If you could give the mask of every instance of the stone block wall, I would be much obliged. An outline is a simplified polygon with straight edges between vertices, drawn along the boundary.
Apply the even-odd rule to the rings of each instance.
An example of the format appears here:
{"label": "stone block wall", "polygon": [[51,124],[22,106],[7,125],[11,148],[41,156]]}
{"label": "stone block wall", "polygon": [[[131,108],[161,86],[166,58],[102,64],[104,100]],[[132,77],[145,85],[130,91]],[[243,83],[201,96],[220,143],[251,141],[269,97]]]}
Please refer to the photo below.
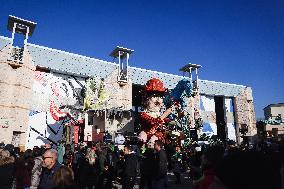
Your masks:
{"label": "stone block wall", "polygon": [[0,142],[4,142],[6,144],[12,144],[20,147],[24,149],[25,147],[27,136],[30,103],[32,96],[32,89],[35,67],[32,62],[30,55],[27,49],[24,53],[23,64],[20,64],[16,62],[9,60],[10,52],[11,45],[6,45],[4,48],[0,49],[0,110],[0,119],[2,123],[4,122],[5,124],[0,126],[1,132],[0,138]]}
{"label": "stone block wall", "polygon": [[248,127],[248,131],[247,136],[252,136],[256,134],[257,133],[256,128],[256,121],[254,107],[252,93],[252,91],[250,87],[248,87],[240,93],[235,99],[235,112],[236,120],[237,132],[240,132],[238,131],[242,124],[246,124]]}

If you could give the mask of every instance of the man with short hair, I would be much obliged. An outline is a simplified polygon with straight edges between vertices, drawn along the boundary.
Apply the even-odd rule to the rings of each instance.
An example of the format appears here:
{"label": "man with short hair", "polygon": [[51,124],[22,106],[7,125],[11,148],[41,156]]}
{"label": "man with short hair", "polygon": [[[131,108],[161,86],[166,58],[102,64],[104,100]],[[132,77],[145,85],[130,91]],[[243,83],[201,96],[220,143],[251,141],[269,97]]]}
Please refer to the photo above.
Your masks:
{"label": "man with short hair", "polygon": [[167,160],[167,156],[165,151],[163,148],[163,144],[160,140],[156,140],[158,141],[155,141],[155,147],[154,147],[157,153],[156,156],[155,161],[157,161],[153,164],[155,167],[155,173],[154,178],[152,184],[152,188],[155,189],[163,189],[165,188],[165,184],[167,173],[167,167],[168,165]]}
{"label": "man with short hair", "polygon": [[128,145],[127,144],[124,148],[125,158],[123,166],[123,172],[122,185],[122,189],[133,189],[134,185],[135,185],[135,181],[137,174],[138,159],[137,158],[132,146]]}
{"label": "man with short hair", "polygon": [[43,163],[43,170],[41,176],[40,184],[39,185],[39,189],[52,189],[53,187],[53,178],[55,174],[59,169],[62,166],[57,162],[58,155],[57,151],[54,149],[49,149],[42,155]]}

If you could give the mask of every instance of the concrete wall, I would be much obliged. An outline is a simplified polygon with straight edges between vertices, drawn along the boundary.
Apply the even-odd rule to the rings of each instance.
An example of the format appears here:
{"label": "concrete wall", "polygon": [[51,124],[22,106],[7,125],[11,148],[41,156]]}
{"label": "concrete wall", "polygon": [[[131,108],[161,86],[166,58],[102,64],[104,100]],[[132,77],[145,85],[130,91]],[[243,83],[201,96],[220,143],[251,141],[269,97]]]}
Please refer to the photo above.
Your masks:
{"label": "concrete wall", "polygon": [[239,137],[239,133],[238,130],[241,126],[241,124],[246,124],[248,127],[248,131],[247,135],[250,136],[256,135],[257,132],[256,127],[256,121],[254,107],[253,101],[252,92],[251,88],[248,87],[243,91],[235,98],[235,103],[234,101],[235,106],[236,126],[237,134]]}
{"label": "concrete wall", "polygon": [[32,89],[35,66],[33,65],[31,57],[27,49],[25,49],[23,57],[23,65],[13,61],[8,61],[10,55],[9,53],[12,47],[11,45],[6,45],[4,48],[0,49],[0,86],[1,90],[0,95],[0,116],[1,124],[3,124],[0,128],[1,129],[0,142],[9,143],[24,149],[26,144],[26,140],[28,133],[28,116],[30,107],[30,103],[32,95]]}

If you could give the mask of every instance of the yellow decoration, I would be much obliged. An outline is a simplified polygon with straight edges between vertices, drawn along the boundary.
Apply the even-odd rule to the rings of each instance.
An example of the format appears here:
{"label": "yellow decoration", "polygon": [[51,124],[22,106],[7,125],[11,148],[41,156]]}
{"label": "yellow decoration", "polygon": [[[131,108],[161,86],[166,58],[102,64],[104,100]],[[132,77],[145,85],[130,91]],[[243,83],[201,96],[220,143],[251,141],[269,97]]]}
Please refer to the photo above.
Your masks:
{"label": "yellow decoration", "polygon": [[109,96],[105,90],[104,81],[102,81],[98,82],[98,79],[92,78],[91,78],[87,80],[86,85],[86,91],[84,101],[84,108],[85,110],[89,109],[93,110],[104,109],[106,106],[107,101],[109,97]]}

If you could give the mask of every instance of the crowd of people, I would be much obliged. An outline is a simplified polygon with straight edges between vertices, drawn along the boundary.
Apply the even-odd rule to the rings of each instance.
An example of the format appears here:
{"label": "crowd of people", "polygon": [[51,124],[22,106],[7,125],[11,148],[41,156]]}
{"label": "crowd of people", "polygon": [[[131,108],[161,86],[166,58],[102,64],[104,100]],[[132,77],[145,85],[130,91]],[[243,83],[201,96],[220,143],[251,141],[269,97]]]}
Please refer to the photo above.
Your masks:
{"label": "crowd of people", "polygon": [[190,179],[191,183],[189,187],[201,189],[270,188],[281,188],[281,178],[283,187],[284,163],[284,146],[283,141],[279,142],[276,148],[268,143],[260,142],[252,146],[244,144],[239,146],[233,141],[228,141],[224,143],[208,144],[201,145],[195,142],[188,146],[181,146],[168,140],[164,143],[156,139],[155,143],[150,143],[146,144],[140,143],[123,145],[121,149],[116,145],[112,143],[101,142],[95,143],[90,142],[85,145],[81,144],[74,146],[67,144],[62,151],[59,146],[52,146],[48,144],[21,152],[19,148],[11,145],[4,145],[0,146],[0,188],[3,189],[13,188],[18,189],[32,189],[36,188],[43,189],[112,189],[116,184],[121,185],[123,189],[132,189],[136,183],[140,189],[148,188],[152,189],[173,188],[168,183],[168,173],[173,172],[176,179],[175,184],[178,185],[182,183],[183,179],[182,175],[186,174]]}

